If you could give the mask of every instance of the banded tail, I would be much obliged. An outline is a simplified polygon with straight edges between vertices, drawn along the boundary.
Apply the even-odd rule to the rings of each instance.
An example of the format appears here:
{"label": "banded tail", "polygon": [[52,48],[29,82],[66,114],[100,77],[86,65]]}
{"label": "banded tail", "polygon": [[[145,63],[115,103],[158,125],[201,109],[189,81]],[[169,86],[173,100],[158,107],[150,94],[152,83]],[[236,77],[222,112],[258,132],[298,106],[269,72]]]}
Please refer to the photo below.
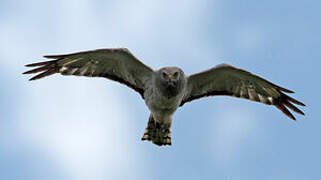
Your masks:
{"label": "banded tail", "polygon": [[156,122],[151,114],[149,118],[148,124],[144,134],[142,138],[142,141],[146,141],[144,140],[151,141],[155,144],[159,146],[166,145],[171,145],[171,135],[170,130],[171,124],[168,124]]}

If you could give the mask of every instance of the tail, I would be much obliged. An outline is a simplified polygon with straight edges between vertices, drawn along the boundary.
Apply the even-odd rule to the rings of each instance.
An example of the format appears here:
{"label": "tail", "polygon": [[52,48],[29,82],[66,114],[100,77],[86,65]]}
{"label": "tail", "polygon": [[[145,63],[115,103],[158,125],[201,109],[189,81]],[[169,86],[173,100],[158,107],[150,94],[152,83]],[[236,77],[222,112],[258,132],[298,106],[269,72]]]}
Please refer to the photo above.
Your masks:
{"label": "tail", "polygon": [[171,139],[170,128],[171,124],[160,123],[155,121],[152,115],[150,115],[147,127],[144,134],[142,138],[142,141],[146,140],[151,141],[155,144],[159,146],[166,145],[171,145]]}

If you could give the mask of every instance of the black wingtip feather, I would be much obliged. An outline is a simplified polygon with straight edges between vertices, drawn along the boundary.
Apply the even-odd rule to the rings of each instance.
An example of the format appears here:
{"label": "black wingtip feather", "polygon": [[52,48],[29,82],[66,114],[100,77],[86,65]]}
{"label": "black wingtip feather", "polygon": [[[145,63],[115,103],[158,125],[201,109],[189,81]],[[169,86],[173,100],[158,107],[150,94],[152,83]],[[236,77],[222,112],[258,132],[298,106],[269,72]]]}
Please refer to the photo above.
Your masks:
{"label": "black wingtip feather", "polygon": [[294,91],[284,88],[275,84],[271,83],[274,87],[275,86],[278,90],[288,93],[294,93]]}
{"label": "black wingtip feather", "polygon": [[290,90],[280,87],[279,88],[280,90],[287,93],[294,93],[294,91]]}
{"label": "black wingtip feather", "polygon": [[[52,74],[60,72],[56,62],[58,61],[56,60],[51,60],[53,61],[48,61],[35,63],[26,65],[28,67],[35,67],[37,68],[21,73],[24,74],[32,74],[41,72],[41,73],[35,76],[28,80],[30,80],[31,81],[39,79]],[[41,67],[38,67],[39,66]]]}
{"label": "black wingtip feather", "polygon": [[303,115],[305,115],[304,112],[303,112],[299,109],[290,103],[291,102],[286,101],[285,103],[284,101],[284,105],[292,110],[297,113]]}
{"label": "black wingtip feather", "polygon": [[305,106],[304,104],[294,99],[283,93],[280,93],[280,97],[276,99],[273,101],[273,105],[274,105],[286,115],[291,118],[291,119],[296,120],[296,119],[287,108],[288,108],[293,111],[299,114],[304,115],[305,115],[303,111],[302,111],[291,103],[294,103],[298,105]]}
{"label": "black wingtip feather", "polygon": [[63,58],[69,55],[45,55],[42,57],[49,59],[57,59],[55,60]]}
{"label": "black wingtip feather", "polygon": [[289,98],[290,101],[298,105],[303,106],[307,106],[305,104],[299,101],[292,98]]}
{"label": "black wingtip feather", "polygon": [[34,63],[25,65],[26,67],[30,67],[43,66],[51,64],[55,62],[57,60],[50,60],[52,61],[47,61]]}
{"label": "black wingtip feather", "polygon": [[30,79],[29,80],[31,81],[39,79],[44,77],[49,76],[58,72],[60,70],[56,69],[50,69],[46,71],[33,77]]}
{"label": "black wingtip feather", "polygon": [[50,66],[46,65],[47,66],[44,66],[30,70],[23,73],[24,74],[31,74],[36,73],[50,69]]}
{"label": "black wingtip feather", "polygon": [[296,119],[292,114],[284,105],[280,104],[278,104],[274,105],[286,115],[293,120],[297,120]]}
{"label": "black wingtip feather", "polygon": [[286,96],[284,97],[289,100],[291,102],[301,106],[307,106],[305,104],[289,96],[282,93],[282,96]]}

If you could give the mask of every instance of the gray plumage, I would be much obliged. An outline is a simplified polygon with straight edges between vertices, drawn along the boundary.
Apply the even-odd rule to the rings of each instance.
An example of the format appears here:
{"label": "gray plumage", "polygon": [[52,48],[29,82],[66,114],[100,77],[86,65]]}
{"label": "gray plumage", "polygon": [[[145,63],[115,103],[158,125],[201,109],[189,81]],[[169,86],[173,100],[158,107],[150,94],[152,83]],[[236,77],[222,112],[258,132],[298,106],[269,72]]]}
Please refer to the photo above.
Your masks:
{"label": "gray plumage", "polygon": [[220,95],[224,95],[243,98],[269,105],[274,105],[290,118],[296,120],[287,108],[292,110],[297,113],[304,115],[305,114],[291,103],[302,106],[306,105],[288,96],[284,93],[293,93],[293,91],[280,87],[258,76],[226,64],[219,65],[211,69],[187,77],[180,68],[174,67],[166,67],[155,71],[141,62],[126,49],[122,48],[119,49],[102,49],[63,55],[43,56],[54,60],[30,64],[26,67],[38,67],[23,74],[40,73],[29,80],[35,80],[57,73],[64,75],[72,75],[94,77],[104,77],[121,83],[131,88],[139,93],[144,100],[151,113],[149,119],[148,124],[142,139],[151,141],[157,145],[171,145],[171,132],[172,116],[178,108],[186,103],[203,97]]}

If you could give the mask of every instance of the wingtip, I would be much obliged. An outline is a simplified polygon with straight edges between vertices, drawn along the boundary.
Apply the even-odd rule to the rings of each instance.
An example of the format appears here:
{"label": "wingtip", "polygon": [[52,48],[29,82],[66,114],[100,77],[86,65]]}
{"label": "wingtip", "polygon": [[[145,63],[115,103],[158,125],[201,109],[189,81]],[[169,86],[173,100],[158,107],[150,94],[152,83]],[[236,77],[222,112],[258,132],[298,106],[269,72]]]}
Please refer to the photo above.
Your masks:
{"label": "wingtip", "polygon": [[42,57],[49,59],[57,59],[62,58],[67,55],[45,55]]}
{"label": "wingtip", "polygon": [[34,81],[39,79],[42,78],[42,76],[41,78],[38,74],[37,76],[35,76],[29,79],[29,81]]}
{"label": "wingtip", "polygon": [[[31,74],[30,71],[25,71],[27,72],[23,72],[22,75]],[[31,79],[28,79],[28,81],[32,81],[36,79],[33,78],[29,78]]]}
{"label": "wingtip", "polygon": [[23,75],[27,74],[32,74],[32,71],[34,70],[29,70],[31,71],[26,71],[21,74],[25,74]]}
{"label": "wingtip", "polygon": [[286,89],[283,89],[284,92],[289,93],[296,93],[294,91]]}
{"label": "wingtip", "polygon": [[293,91],[279,86],[277,86],[279,90],[280,90],[286,93],[291,93],[291,94],[296,92]]}
{"label": "wingtip", "polygon": [[305,107],[306,105],[303,103],[295,99],[290,97],[289,100],[294,103],[301,106]]}
{"label": "wingtip", "polygon": [[25,67],[31,67],[42,66],[51,64],[55,62],[57,60],[51,60],[49,61],[44,61],[35,63],[27,64],[26,63]]}
{"label": "wingtip", "polygon": [[37,63],[33,63],[31,64],[26,64],[25,67],[32,67],[37,66],[35,64]]}
{"label": "wingtip", "polygon": [[287,100],[283,102],[284,105],[289,108],[295,112],[299,114],[304,115],[304,112],[292,104]]}
{"label": "wingtip", "polygon": [[294,121],[297,121],[296,117],[291,114],[292,116],[292,118],[290,118]]}
{"label": "wingtip", "polygon": [[297,120],[296,119],[293,115],[284,105],[280,104],[275,104],[276,107],[280,110],[287,116],[291,119],[293,120]]}
{"label": "wingtip", "polygon": [[293,116],[291,119],[296,122],[296,118]]}
{"label": "wingtip", "polygon": [[54,59],[52,55],[45,55],[42,57],[50,59]]}

